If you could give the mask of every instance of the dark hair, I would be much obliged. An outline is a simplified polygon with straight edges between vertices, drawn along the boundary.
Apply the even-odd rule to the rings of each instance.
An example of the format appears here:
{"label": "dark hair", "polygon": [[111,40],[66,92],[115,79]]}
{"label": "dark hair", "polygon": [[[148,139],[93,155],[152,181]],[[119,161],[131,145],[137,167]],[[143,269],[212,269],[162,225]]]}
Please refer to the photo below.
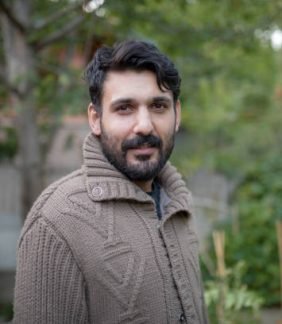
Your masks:
{"label": "dark hair", "polygon": [[114,71],[135,70],[139,71],[148,70],[153,72],[156,76],[158,86],[162,90],[166,89],[172,91],[174,102],[178,99],[180,92],[180,87],[181,79],[177,70],[172,61],[168,57],[161,53],[157,47],[149,42],[133,40],[116,43],[113,47],[109,47],[103,46],[97,50],[92,60],[85,69],[85,78],[88,84],[91,100],[98,111],[100,111],[103,92],[103,86],[106,76],[109,71]]}

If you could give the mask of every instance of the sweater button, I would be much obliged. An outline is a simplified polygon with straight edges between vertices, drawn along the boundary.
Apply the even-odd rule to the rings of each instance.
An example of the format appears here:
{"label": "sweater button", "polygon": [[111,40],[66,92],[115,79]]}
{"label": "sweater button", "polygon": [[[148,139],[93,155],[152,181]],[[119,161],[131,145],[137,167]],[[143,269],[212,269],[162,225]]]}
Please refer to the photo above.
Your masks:
{"label": "sweater button", "polygon": [[100,187],[98,186],[94,186],[96,187],[93,187],[92,191],[92,195],[95,197],[100,197],[102,194],[103,193],[103,189]]}
{"label": "sweater button", "polygon": [[179,321],[182,323],[186,322],[185,321],[185,317],[184,313],[181,313],[180,318],[179,316]]}

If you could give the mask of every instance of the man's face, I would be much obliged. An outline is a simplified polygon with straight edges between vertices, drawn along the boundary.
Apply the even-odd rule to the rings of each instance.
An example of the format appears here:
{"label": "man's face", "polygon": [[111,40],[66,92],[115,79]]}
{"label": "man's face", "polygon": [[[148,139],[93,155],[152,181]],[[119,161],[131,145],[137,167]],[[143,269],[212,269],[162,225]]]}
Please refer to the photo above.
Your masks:
{"label": "man's face", "polygon": [[146,183],[151,181],[160,171],[169,157],[173,148],[175,131],[178,129],[180,118],[180,105],[178,101],[174,107],[173,97],[171,91],[161,91],[157,84],[155,75],[149,71],[136,72],[128,69],[127,71],[109,72],[104,83],[102,103],[102,114],[98,115],[93,106],[89,108],[89,120],[93,133],[99,137],[104,154],[113,165],[135,183]]}

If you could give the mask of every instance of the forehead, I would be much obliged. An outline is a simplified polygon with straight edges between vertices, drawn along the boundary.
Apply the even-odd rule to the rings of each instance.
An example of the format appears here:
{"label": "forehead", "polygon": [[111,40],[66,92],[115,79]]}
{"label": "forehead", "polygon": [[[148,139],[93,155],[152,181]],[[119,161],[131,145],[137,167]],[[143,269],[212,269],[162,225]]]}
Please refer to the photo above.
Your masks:
{"label": "forehead", "polygon": [[171,91],[166,89],[160,89],[157,83],[156,75],[150,71],[142,71],[126,70],[124,71],[112,71],[108,72],[107,76],[104,82],[103,91],[103,102],[113,101],[124,98],[131,98],[136,100],[140,99],[140,100],[152,98],[156,96],[164,96],[172,100],[173,96]]}

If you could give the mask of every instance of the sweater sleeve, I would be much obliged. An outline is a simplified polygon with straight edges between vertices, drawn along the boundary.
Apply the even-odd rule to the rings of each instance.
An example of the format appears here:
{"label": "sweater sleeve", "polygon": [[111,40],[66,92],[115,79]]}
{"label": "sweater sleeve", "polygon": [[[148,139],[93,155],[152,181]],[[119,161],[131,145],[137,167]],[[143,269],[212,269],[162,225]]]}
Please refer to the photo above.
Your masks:
{"label": "sweater sleeve", "polygon": [[14,323],[19,324],[67,324],[88,323],[87,316],[87,311],[85,285],[83,277],[66,242],[57,235],[55,231],[51,228],[41,219],[36,221],[28,231],[24,235],[20,243],[18,253],[15,293],[14,308]]}

